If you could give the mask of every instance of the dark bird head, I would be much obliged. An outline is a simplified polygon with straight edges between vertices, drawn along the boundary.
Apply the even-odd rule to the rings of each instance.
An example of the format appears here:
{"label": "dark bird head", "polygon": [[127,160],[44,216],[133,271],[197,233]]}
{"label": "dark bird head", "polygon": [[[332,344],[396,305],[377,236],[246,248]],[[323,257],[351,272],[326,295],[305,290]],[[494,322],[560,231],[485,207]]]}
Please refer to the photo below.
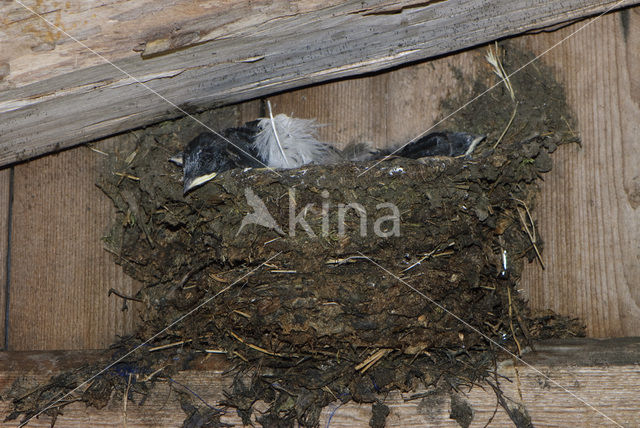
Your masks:
{"label": "dark bird head", "polygon": [[448,156],[453,157],[470,155],[476,147],[487,136],[481,135],[475,135],[462,132],[448,132],[434,132],[420,138],[408,144],[394,154],[396,155],[415,159],[432,156]]}
{"label": "dark bird head", "polygon": [[182,155],[183,171],[183,193],[185,194],[197,187],[213,179],[217,174],[233,168],[237,165],[229,155],[228,148],[228,142],[221,136],[211,133],[202,133],[188,143]]}

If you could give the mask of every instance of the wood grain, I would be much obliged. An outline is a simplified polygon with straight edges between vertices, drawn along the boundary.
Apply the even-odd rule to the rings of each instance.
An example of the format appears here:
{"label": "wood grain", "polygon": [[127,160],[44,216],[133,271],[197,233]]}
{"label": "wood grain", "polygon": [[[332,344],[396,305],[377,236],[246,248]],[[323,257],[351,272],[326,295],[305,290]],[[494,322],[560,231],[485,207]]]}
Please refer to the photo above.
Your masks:
{"label": "wood grain", "polygon": [[0,342],[1,346],[4,350],[6,329],[5,320],[7,281],[7,266],[9,246],[8,245],[10,209],[10,190],[11,168],[0,169]]}
{"label": "wood grain", "polygon": [[403,144],[437,124],[437,119],[441,114],[439,108],[440,102],[458,89],[458,83],[454,77],[454,69],[473,76],[484,52],[473,50],[362,78],[347,79],[283,93],[266,98],[272,103],[275,113],[282,113],[303,118],[315,118],[320,125],[319,134],[322,140],[329,141],[342,148],[348,143],[367,141],[380,148]]}
{"label": "wood grain", "polygon": [[[37,2],[23,0],[0,4],[0,64],[5,65],[0,70],[0,89],[16,88],[100,64],[104,61],[87,48],[91,49],[112,62],[140,54],[146,57],[166,54],[207,42],[236,37],[258,32],[270,37],[266,23],[277,20],[280,27],[303,28],[294,20],[306,20],[305,15],[316,15],[320,17],[348,19],[345,14],[373,17],[385,15],[399,15],[407,19],[403,26],[409,25],[416,14],[423,14],[425,8],[430,19],[437,20],[448,13],[457,12],[466,16],[449,22],[454,26],[469,26],[468,33],[474,28],[473,17],[485,20],[489,13],[492,19],[484,23],[485,31],[491,32],[490,26],[506,28],[512,27],[511,34],[524,31],[527,27],[536,28],[638,3],[630,1],[615,1],[565,0],[556,4],[540,4],[530,1],[511,2],[512,10],[507,9],[499,2],[494,2],[490,10],[482,11],[484,5],[474,0],[459,1],[441,5],[439,1],[389,0],[352,1],[282,0],[241,0],[230,3],[217,0],[206,0],[198,2],[159,0],[103,0],[99,5],[87,0],[64,2],[60,0],[41,0]],[[452,36],[454,27],[441,30]],[[397,21],[392,18],[385,23],[392,26]],[[478,35],[459,35],[471,39]],[[371,25],[386,22],[371,20]],[[312,28],[305,28],[305,32],[313,32]],[[53,24],[56,28],[48,24],[42,18]]]}
{"label": "wood grain", "polygon": [[640,120],[640,81],[637,73],[640,68],[640,9],[635,8],[599,18],[572,37],[571,34],[589,22],[578,23],[554,33],[523,37],[518,41],[540,53],[567,37],[566,41],[543,57],[542,61],[554,67],[558,77],[565,85],[569,101],[577,116],[583,143],[582,149],[572,146],[560,148],[554,157],[555,169],[545,177],[539,206],[536,211],[540,231],[545,240],[544,258],[547,268],[544,272],[532,264],[525,272],[522,285],[535,309],[547,308],[582,318],[586,322],[588,334],[595,337],[640,335]]}
{"label": "wood grain", "polygon": [[83,147],[15,166],[13,217],[11,244],[11,294],[9,310],[8,342],[10,350],[69,349],[104,348],[109,346],[117,336],[131,332],[137,318],[135,301],[129,303],[129,311],[121,312],[122,301],[114,296],[108,297],[108,289],[113,287],[124,293],[132,294],[137,285],[116,266],[111,256],[102,248],[101,237],[113,216],[111,203],[94,184],[100,155]]}
{"label": "wood grain", "polygon": [[[20,39],[21,49],[7,48],[10,57],[0,62],[4,81],[17,87],[0,93],[0,165],[22,160],[210,106],[235,102],[318,82],[379,70],[458,50],[510,35],[637,3],[633,0],[567,0],[552,2],[533,0],[494,0],[488,8],[483,0],[434,1],[388,0],[320,2],[316,0],[219,2],[214,0],[200,3],[181,2],[171,7],[169,0],[113,1],[94,5],[83,2],[73,8],[58,0],[37,3],[37,9],[58,26],[117,64],[104,64],[82,46],[46,25],[15,2],[4,2],[0,8],[0,16],[6,23],[4,40]],[[143,46],[148,56],[142,57],[132,52]]]}
{"label": "wood grain", "polygon": [[[571,426],[590,427],[613,426],[636,426],[640,413],[640,396],[636,393],[640,385],[640,374],[636,363],[640,361],[640,340],[636,338],[621,341],[610,340],[605,343],[578,340],[539,346],[544,352],[535,353],[527,357],[536,367],[506,361],[499,365],[500,385],[511,405],[524,404],[534,426]],[[393,392],[381,399],[391,410],[386,427],[424,426],[459,427],[458,423],[450,418],[451,396],[438,394],[434,391],[419,390],[415,392],[425,394],[421,398],[409,400],[409,395]],[[85,361],[94,361],[98,354],[84,352],[76,356],[72,353],[30,353],[0,353],[0,390],[4,391],[20,376],[27,376],[32,381],[45,382],[51,375],[73,367],[81,359]],[[159,383],[142,407],[128,401],[126,427],[180,426],[185,417],[167,383]],[[199,368],[179,373],[174,379],[194,391],[208,403],[215,406],[224,397],[222,391],[230,385],[231,377],[221,375],[229,363],[220,357],[212,357]],[[58,418],[56,426],[122,426],[125,420],[122,399],[113,400],[102,410],[86,408],[84,404],[73,404],[65,408],[63,415]],[[492,418],[491,426],[514,426],[503,408],[496,409],[496,396],[488,385],[461,390],[457,398],[473,408],[472,427],[483,427]],[[340,407],[337,402],[325,408],[321,415],[320,426],[342,427],[367,426],[371,415],[371,406],[367,404],[359,405],[351,402]],[[596,363],[580,364],[565,351],[571,349],[573,355],[590,355]],[[223,421],[238,426],[242,423],[233,410],[223,416]],[[49,426],[49,417],[42,416],[26,425],[32,427]],[[6,416],[9,402],[3,401],[0,405],[0,414]],[[624,361],[606,358],[624,353],[629,359]],[[183,387],[174,384],[175,390],[186,391]]]}

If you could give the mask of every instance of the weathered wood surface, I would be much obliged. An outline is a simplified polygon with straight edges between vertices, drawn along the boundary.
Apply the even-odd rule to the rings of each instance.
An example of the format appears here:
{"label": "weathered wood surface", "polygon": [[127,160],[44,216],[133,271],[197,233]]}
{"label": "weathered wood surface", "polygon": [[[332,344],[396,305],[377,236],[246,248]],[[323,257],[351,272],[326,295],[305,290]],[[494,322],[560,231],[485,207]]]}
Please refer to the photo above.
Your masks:
{"label": "weathered wood surface", "polygon": [[112,204],[95,186],[101,156],[85,147],[14,166],[14,193],[11,242],[10,297],[9,301],[8,350],[50,349],[87,349],[108,347],[118,335],[130,333],[137,318],[136,311],[139,304],[130,301],[128,311],[122,312],[122,299],[107,294],[111,286],[126,294],[133,294],[137,284],[113,262],[113,257],[103,249],[101,238],[113,216]]}
{"label": "weathered wood surface", "polygon": [[475,49],[397,69],[390,72],[376,74],[365,78],[347,79],[283,93],[267,97],[272,104],[275,113],[282,113],[302,117],[316,118],[318,123],[323,124],[318,130],[321,138],[341,148],[350,143],[367,141],[380,148],[403,143],[415,137],[433,125],[441,115],[439,102],[457,91],[459,83],[454,74],[458,72],[474,76],[485,63],[483,57],[487,52],[483,49]]}
{"label": "weathered wood surface", "polygon": [[8,289],[7,279],[9,230],[10,199],[11,195],[10,190],[10,184],[12,171],[9,167],[0,171],[0,343],[3,350],[5,343],[5,335],[6,293]]}
{"label": "weathered wood surface", "polygon": [[[547,269],[543,271],[533,265],[528,266],[521,283],[535,308],[546,308],[583,318],[591,336],[608,337],[640,334],[640,185],[640,81],[637,73],[640,68],[640,8],[633,9],[603,17],[590,25],[544,57],[543,61],[555,67],[557,78],[564,83],[570,104],[576,113],[583,142],[582,148],[562,146],[554,156],[555,167],[542,184],[541,200],[536,211],[541,235],[545,239],[544,257]],[[524,45],[539,53],[569,36],[580,24],[552,33],[520,38]]]}
{"label": "weathered wood surface", "polygon": [[[385,0],[334,2],[303,0],[295,2],[282,1],[202,2],[195,6],[191,3],[147,0],[103,2],[95,6],[85,1],[74,6],[55,0],[29,5],[58,27],[117,65],[102,64],[100,59],[60,31],[50,27],[17,2],[4,2],[0,9],[5,30],[2,36],[2,47],[6,57],[0,60],[0,71],[6,86],[16,86],[0,94],[0,165],[23,160],[100,137],[179,115],[182,109],[192,110],[216,104],[233,102],[308,84],[381,69],[458,50],[509,35],[535,29],[637,3],[633,0],[568,0],[549,2],[530,0],[494,0],[489,6],[482,0],[435,1]],[[132,52],[144,49],[145,57]]]}
{"label": "weathered wood surface", "polygon": [[[510,359],[499,365],[499,374],[503,376],[500,385],[511,404],[523,404],[531,418],[534,426],[571,426],[590,427],[613,426],[636,426],[640,416],[640,395],[636,393],[640,385],[640,338],[625,338],[600,341],[579,339],[558,343],[538,344],[537,348],[545,350],[524,357],[536,367],[528,367],[521,363],[514,365]],[[113,400],[102,410],[88,409],[82,404],[73,404],[65,408],[56,425],[61,427],[84,426],[124,426],[131,427],[180,426],[185,416],[166,383],[161,383],[142,407],[128,401],[126,417],[122,400]],[[0,391],[4,391],[21,375],[33,380],[43,381],[53,374],[76,367],[82,362],[96,360],[99,352],[0,353]],[[392,409],[387,421],[387,427],[426,426],[460,427],[450,416],[451,396],[432,393],[409,401],[409,396],[394,392],[383,398],[383,402]],[[221,357],[210,356],[198,369],[178,374],[174,379],[192,390],[214,407],[223,396],[221,391],[230,384],[230,378],[223,376],[222,371],[229,366]],[[470,405],[474,411],[471,427],[482,427],[493,417],[491,426],[514,426],[503,408],[496,409],[496,396],[490,387],[485,386],[462,391],[457,397]],[[337,403],[323,410],[320,425],[335,427],[367,426],[371,413],[370,405],[348,404],[338,407]],[[27,427],[49,426],[50,417],[43,416],[30,422]],[[242,425],[235,412],[231,411],[223,417],[223,421],[237,425]],[[7,414],[8,402],[1,402],[0,413],[3,417]],[[591,357],[590,362],[580,359],[584,354]],[[611,355],[626,355],[623,360]],[[185,391],[181,386],[175,385],[176,390]]]}

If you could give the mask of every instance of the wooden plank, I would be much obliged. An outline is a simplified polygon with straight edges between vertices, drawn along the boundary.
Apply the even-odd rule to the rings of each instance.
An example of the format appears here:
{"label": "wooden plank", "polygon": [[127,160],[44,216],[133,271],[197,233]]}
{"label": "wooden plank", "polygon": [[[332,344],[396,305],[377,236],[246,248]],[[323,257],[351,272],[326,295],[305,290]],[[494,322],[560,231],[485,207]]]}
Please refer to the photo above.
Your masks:
{"label": "wooden plank", "polygon": [[[576,113],[583,142],[582,150],[574,146],[561,147],[554,156],[555,169],[545,177],[540,202],[536,210],[541,235],[545,240],[544,257],[547,269],[543,271],[532,264],[524,273],[522,284],[534,309],[550,308],[558,312],[578,316],[586,322],[588,335],[598,337],[640,334],[640,146],[637,139],[640,134],[640,82],[637,71],[640,66],[640,10],[636,8],[602,17],[541,59],[555,68],[558,77],[565,85],[570,104]],[[572,34],[581,24],[576,24],[554,33],[523,37],[518,40],[538,53]]]}
{"label": "wooden plank", "polygon": [[[108,64],[98,65],[96,58],[18,7],[18,2],[4,3],[0,12],[11,34],[23,34],[39,58],[21,57],[24,64],[11,60],[0,61],[5,81],[11,82],[12,72],[28,81],[27,68],[39,63],[51,76],[57,68],[66,73],[25,86],[7,90],[0,94],[0,165],[26,159],[100,137],[179,115],[178,105],[190,110],[247,99],[308,84],[381,69],[442,54],[510,35],[637,3],[633,0],[565,0],[561,2],[541,2],[537,0],[494,0],[489,8],[483,0],[415,2],[411,0],[385,0],[334,2],[303,1],[255,2],[248,0],[230,3],[207,2],[193,16],[183,11],[192,8],[182,3],[176,8],[158,13],[169,1],[155,2],[148,0],[127,3],[122,13],[113,13],[122,3],[109,3],[110,8],[81,6],[70,15],[61,13],[62,5],[53,0],[37,7],[59,27],[69,31],[117,63],[119,70]],[[155,56],[145,57],[125,55],[143,45]],[[187,33],[177,30],[171,35],[175,18],[180,17]],[[151,16],[152,25],[143,24],[142,16]],[[47,46],[55,46],[53,52],[40,52]]]}
{"label": "wooden plank", "polygon": [[7,274],[9,251],[8,241],[9,233],[9,226],[10,210],[11,206],[10,201],[11,194],[10,189],[11,174],[12,174],[11,168],[0,169],[0,343],[3,349],[5,344],[6,323],[5,312],[6,308]]}
{"label": "wooden plank", "polygon": [[135,302],[129,302],[129,311],[121,312],[122,301],[114,296],[108,297],[110,287],[131,295],[138,285],[123,273],[102,246],[101,238],[113,216],[112,204],[94,184],[101,155],[83,147],[15,166],[11,246],[11,295],[9,309],[8,346],[12,350],[103,348],[109,346],[116,336],[132,332],[137,319]]}
{"label": "wooden plank", "polygon": [[484,64],[483,51],[472,50],[362,78],[346,79],[283,93],[266,98],[272,103],[275,112],[305,118],[315,118],[320,126],[318,131],[322,140],[331,142],[341,148],[350,143],[368,141],[375,147],[382,148],[404,143],[415,137],[434,125],[441,113],[439,109],[440,102],[457,89],[459,84],[454,77],[454,69],[473,76],[479,64]]}
{"label": "wooden plank", "polygon": [[[276,1],[235,1],[232,5],[218,0],[205,0],[194,4],[181,1],[157,0],[105,0],[98,5],[86,0],[82,0],[63,5],[56,0],[45,0],[34,4],[24,1],[0,5],[3,27],[0,33],[0,64],[5,64],[0,71],[0,89],[16,88],[102,63],[100,59],[79,43],[73,41],[73,37],[112,62],[130,57],[134,51],[144,56],[162,55],[203,43],[253,33],[256,28],[262,32],[264,24],[274,20],[281,22],[277,26],[292,26],[289,18],[302,19],[308,14],[317,14],[334,18],[345,13],[373,17],[377,15],[407,15],[409,19],[430,5],[429,18],[436,19],[451,11],[467,14],[452,23],[457,26],[477,12],[483,18],[487,13],[473,11],[485,5],[474,1],[459,1],[440,6],[437,1],[418,2],[407,0],[390,1],[384,0],[361,2],[324,2],[316,0]],[[493,19],[521,19],[525,12],[532,13],[531,18],[555,16],[556,23],[629,5],[634,2],[603,2],[566,0],[558,5],[545,5],[523,2],[516,3],[511,12],[498,2],[492,5]],[[514,25],[493,22],[491,26],[499,26],[506,29]],[[549,24],[545,22],[528,24],[537,29]],[[38,17],[36,12],[59,28],[54,28]],[[388,26],[400,21],[385,21]],[[447,29],[448,36],[456,32],[451,29]],[[511,31],[519,32],[523,30],[515,27]],[[296,29],[303,27],[294,23]],[[412,24],[407,20],[403,25]],[[305,31],[315,31],[314,27]]]}
{"label": "wooden plank", "polygon": [[[640,396],[636,393],[640,385],[640,338],[628,338],[623,340],[613,339],[601,343],[583,339],[536,345],[545,351],[529,355],[526,359],[536,364],[533,368],[507,361],[499,365],[498,374],[504,376],[500,384],[506,397],[513,400],[513,404],[523,404],[531,418],[534,426],[572,426],[589,427],[612,426],[635,426],[640,416]],[[88,409],[81,403],[69,405],[58,419],[57,426],[122,426],[125,419],[128,427],[179,426],[185,417],[166,383],[160,383],[142,407],[129,401],[125,417],[122,400],[112,401],[102,410]],[[27,376],[32,381],[44,381],[53,374],[76,367],[79,361],[92,361],[98,354],[84,352],[79,355],[55,353],[0,353],[0,389],[5,390],[19,376]],[[431,393],[420,399],[405,401],[410,396],[394,392],[381,399],[392,410],[387,419],[387,427],[428,426],[459,427],[458,423],[450,419],[451,397]],[[174,379],[194,391],[208,403],[214,406],[223,397],[222,390],[229,385],[231,379],[221,374],[228,365],[223,358],[209,358],[197,369],[179,373]],[[491,426],[514,426],[506,413],[501,407],[493,417],[496,407],[496,396],[487,385],[462,392],[457,398],[467,403],[473,410],[472,427],[482,427],[492,418]],[[320,426],[338,427],[367,426],[371,413],[370,405],[358,405],[352,402],[340,407],[337,403],[324,409],[321,416]],[[223,416],[223,421],[237,426],[242,424],[233,410]],[[41,417],[30,421],[29,427],[49,426],[49,417]],[[591,363],[576,366],[575,356],[591,355]],[[6,416],[9,402],[3,401],[0,405],[0,413]],[[627,360],[607,359],[619,354],[627,355]],[[572,351],[567,357],[567,349]]]}

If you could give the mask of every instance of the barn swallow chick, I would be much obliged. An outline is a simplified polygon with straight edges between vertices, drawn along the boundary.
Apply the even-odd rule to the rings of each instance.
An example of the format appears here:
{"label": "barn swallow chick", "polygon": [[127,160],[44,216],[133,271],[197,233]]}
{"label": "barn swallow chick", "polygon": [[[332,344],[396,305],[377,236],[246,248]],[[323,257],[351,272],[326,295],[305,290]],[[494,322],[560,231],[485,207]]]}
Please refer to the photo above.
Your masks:
{"label": "barn swallow chick", "polygon": [[211,180],[220,173],[237,167],[256,167],[262,164],[256,159],[256,155],[248,141],[242,141],[237,138],[231,138],[207,132],[199,135],[188,143],[182,154],[174,156],[171,160],[175,163],[182,161],[183,173],[183,194],[187,193],[191,190]]}
{"label": "barn swallow chick", "polygon": [[230,169],[252,167],[283,168],[297,168],[303,165],[313,163],[319,164],[336,163],[341,160],[341,154],[329,144],[319,141],[316,137],[317,126],[313,120],[291,118],[283,114],[279,114],[272,119],[266,118],[247,123],[241,127],[224,130],[221,134],[203,133],[188,143],[183,152],[171,158],[171,162],[183,167],[184,194],[214,178],[217,174]]}
{"label": "barn swallow chick", "polygon": [[342,151],[336,149],[330,144],[317,140],[317,125],[314,120],[290,118],[282,113],[272,118],[264,118],[249,122],[240,127],[224,130],[221,134],[203,133],[189,142],[182,153],[172,157],[171,161],[183,167],[183,190],[184,194],[209,181],[220,173],[233,168],[261,167],[274,168],[298,168],[307,164],[334,164],[342,162],[379,159],[390,154],[414,159],[431,156],[456,156],[469,155],[484,137],[465,133],[453,132],[435,132],[416,140],[396,151],[390,150],[374,150],[369,143],[350,144]]}
{"label": "barn swallow chick", "polygon": [[460,132],[434,132],[422,137],[410,143],[393,153],[397,156],[415,159],[426,157],[441,156],[453,157],[464,156],[469,156],[480,142],[487,137],[483,135],[476,135]]}

